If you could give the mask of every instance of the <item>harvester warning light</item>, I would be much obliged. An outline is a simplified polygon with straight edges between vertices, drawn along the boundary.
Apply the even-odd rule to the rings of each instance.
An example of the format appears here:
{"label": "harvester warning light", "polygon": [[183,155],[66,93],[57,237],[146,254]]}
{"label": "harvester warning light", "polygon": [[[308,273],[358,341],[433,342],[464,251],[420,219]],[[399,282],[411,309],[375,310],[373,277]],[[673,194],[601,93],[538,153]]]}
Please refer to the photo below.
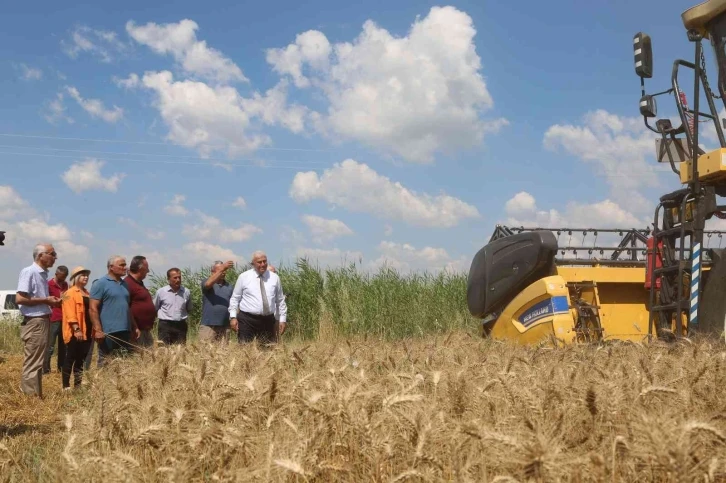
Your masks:
{"label": "harvester warning light", "polygon": [[642,78],[652,78],[653,71],[651,39],[648,35],[641,32],[641,33],[636,34],[633,40],[634,56],[634,61],[636,74]]}

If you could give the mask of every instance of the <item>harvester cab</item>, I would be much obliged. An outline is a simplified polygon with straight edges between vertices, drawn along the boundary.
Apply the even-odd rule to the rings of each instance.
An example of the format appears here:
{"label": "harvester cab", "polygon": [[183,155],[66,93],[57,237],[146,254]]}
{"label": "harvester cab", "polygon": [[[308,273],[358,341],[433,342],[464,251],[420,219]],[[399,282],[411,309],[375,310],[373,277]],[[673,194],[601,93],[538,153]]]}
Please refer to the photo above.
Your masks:
{"label": "harvester cab", "polygon": [[[671,340],[699,333],[721,335],[726,328],[726,257],[723,249],[705,248],[703,239],[722,238],[725,232],[705,229],[706,221],[715,218],[726,219],[726,206],[718,204],[717,197],[726,196],[726,120],[720,120],[716,100],[726,102],[726,0],[709,0],[685,11],[682,17],[688,40],[694,44],[694,61],[674,60],[669,88],[653,94],[646,93],[645,80],[653,77],[652,39],[642,31],[633,37],[635,70],[641,85],[640,112],[648,129],[655,133],[655,154],[658,162],[667,163],[680,180],[681,188],[661,196],[655,208],[652,227],[644,229],[626,228],[597,229],[591,228],[511,227],[498,225],[488,243],[474,256],[468,277],[467,300],[470,313],[482,319],[485,336],[530,344],[554,339],[564,344],[618,339],[640,341],[659,338]],[[711,91],[703,48],[703,40],[710,40],[718,66],[718,95]],[[657,119],[657,96],[673,96],[678,116],[675,122],[669,118]],[[706,152],[699,142],[702,124],[713,131],[721,146]],[[688,95],[678,82],[683,71],[693,71],[692,107],[688,103]],[[573,234],[583,237],[583,243],[572,245]],[[593,240],[590,245],[584,242],[589,235]]]}

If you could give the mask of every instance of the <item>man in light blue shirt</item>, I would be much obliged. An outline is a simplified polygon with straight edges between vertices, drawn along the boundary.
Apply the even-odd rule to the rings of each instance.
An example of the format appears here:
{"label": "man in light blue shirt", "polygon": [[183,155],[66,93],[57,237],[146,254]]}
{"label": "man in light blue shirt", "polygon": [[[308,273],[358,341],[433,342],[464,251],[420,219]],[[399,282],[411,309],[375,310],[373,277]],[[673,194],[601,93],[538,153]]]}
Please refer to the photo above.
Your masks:
{"label": "man in light blue shirt", "polygon": [[180,269],[172,268],[167,271],[168,284],[158,290],[154,297],[154,303],[157,310],[157,316],[159,321],[158,330],[159,339],[166,345],[177,344],[186,344],[188,328],[187,318],[192,308],[192,300],[190,291],[182,286],[182,277]]}
{"label": "man in light blue shirt", "polygon": [[26,394],[42,397],[42,382],[44,357],[47,350],[50,320],[51,307],[60,307],[61,299],[57,297],[49,296],[48,285],[48,269],[53,266],[58,256],[51,244],[37,244],[33,251],[33,264],[25,268],[20,272],[16,297],[16,301],[23,317],[21,324],[21,338],[24,344],[24,358],[20,390]]}

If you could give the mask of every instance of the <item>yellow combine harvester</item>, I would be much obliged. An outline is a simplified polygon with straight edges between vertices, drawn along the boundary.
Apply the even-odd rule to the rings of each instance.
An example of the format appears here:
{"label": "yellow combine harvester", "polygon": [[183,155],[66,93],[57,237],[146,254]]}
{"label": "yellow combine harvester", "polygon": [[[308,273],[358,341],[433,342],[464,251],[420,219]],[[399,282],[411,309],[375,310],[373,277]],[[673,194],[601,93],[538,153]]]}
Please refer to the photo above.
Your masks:
{"label": "yellow combine harvester", "polygon": [[[726,327],[726,249],[704,248],[704,237],[722,236],[724,232],[704,230],[706,221],[715,218],[726,219],[726,206],[717,205],[717,197],[726,196],[726,138],[714,99],[721,99],[726,108],[726,0],[710,0],[686,10],[682,16],[688,39],[695,47],[694,62],[677,59],[673,64],[670,89],[650,95],[645,92],[645,78],[651,78],[653,70],[651,38],[640,32],[633,39],[635,70],[641,81],[640,111],[648,128],[656,134],[657,162],[668,163],[685,187],[662,196],[656,206],[652,230],[497,227],[489,242],[474,257],[469,274],[467,300],[470,313],[483,319],[484,334],[493,338],[511,340],[523,344],[535,344],[553,338],[564,344],[620,339],[638,341],[687,337],[696,333],[722,335]],[[648,121],[657,114],[655,97],[673,94],[681,125],[674,128],[669,118],[658,119],[653,128]],[[709,86],[702,44],[704,39],[710,39],[718,66],[718,97]],[[701,121],[712,124],[721,147],[708,153],[702,150],[698,141]],[[693,70],[693,107],[688,107],[686,94],[679,85],[679,72],[684,69]],[[571,245],[571,235],[600,237],[615,243]],[[701,112],[699,106],[705,98],[708,112]],[[562,244],[562,235],[568,236],[568,241]]]}

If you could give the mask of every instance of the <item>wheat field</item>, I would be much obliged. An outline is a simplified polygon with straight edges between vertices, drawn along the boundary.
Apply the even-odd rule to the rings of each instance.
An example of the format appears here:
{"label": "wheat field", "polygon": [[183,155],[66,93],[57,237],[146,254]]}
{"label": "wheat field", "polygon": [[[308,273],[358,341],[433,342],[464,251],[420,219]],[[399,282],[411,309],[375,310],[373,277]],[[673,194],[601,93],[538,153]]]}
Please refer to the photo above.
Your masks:
{"label": "wheat field", "polygon": [[0,443],[0,473],[3,481],[117,481],[140,482],[223,481],[337,481],[354,482],[451,481],[603,481],[726,482],[726,352],[722,341],[704,340],[671,344],[612,343],[600,346],[524,348],[484,339],[460,330],[444,335],[391,341],[361,337],[285,342],[273,348],[190,344],[186,347],[158,348],[149,353],[121,360],[86,374],[87,385],[72,394],[60,393],[58,376],[45,377],[48,396],[42,401],[20,397],[17,388],[19,356],[6,357],[0,365],[3,422]]}

